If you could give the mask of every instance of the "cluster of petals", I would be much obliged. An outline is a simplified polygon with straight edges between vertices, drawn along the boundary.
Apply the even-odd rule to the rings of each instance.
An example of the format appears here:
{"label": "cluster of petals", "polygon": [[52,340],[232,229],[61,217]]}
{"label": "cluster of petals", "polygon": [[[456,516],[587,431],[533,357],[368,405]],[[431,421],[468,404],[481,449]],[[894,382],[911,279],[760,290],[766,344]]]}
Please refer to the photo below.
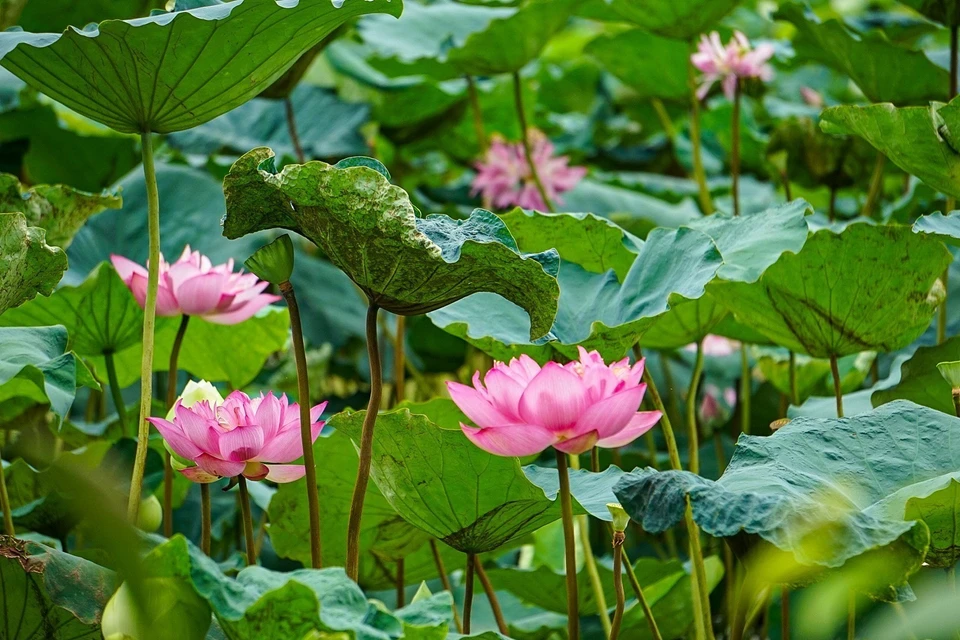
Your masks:
{"label": "cluster of petals", "polygon": [[542,367],[526,354],[507,363],[496,362],[481,381],[480,372],[474,373],[473,387],[449,381],[448,389],[455,403],[477,427],[461,424],[462,431],[474,444],[491,453],[503,456],[524,456],[538,453],[551,446],[568,454],[580,454],[595,446],[609,448],[625,446],[652,428],[662,416],[658,411],[638,412],[646,387],[641,381],[644,364],[643,360],[631,365],[628,358],[607,366],[598,352],[589,352],[580,348],[580,359],[563,365],[550,361]]}
{"label": "cluster of petals", "polygon": [[[471,195],[480,194],[497,208],[517,206],[527,209],[546,210],[546,205],[537,187],[525,155],[522,143],[509,143],[497,138],[492,141],[483,161],[476,165],[478,172],[472,183]],[[537,172],[548,198],[555,203],[562,204],[560,194],[574,188],[587,172],[585,167],[570,167],[568,156],[555,156],[553,143],[541,133],[531,130],[532,156]]]}
{"label": "cluster of petals", "polygon": [[714,31],[708,36],[702,34],[697,51],[691,57],[692,64],[703,73],[700,85],[697,90],[697,97],[704,99],[715,82],[721,82],[724,94],[729,99],[733,100],[739,80],[753,78],[766,82],[773,78],[773,69],[768,63],[775,51],[770,44],[761,44],[754,48],[743,33],[736,31],[730,41],[724,47],[718,32]]}
{"label": "cluster of petals", "polygon": [[[299,410],[298,403],[289,404],[285,394],[278,397],[271,393],[252,398],[240,391],[233,391],[222,403],[213,398],[198,400],[188,407],[183,398],[178,400],[167,419],[149,418],[150,423],[156,427],[172,451],[195,465],[181,469],[181,473],[194,482],[209,483],[224,477],[243,476],[251,480],[265,479],[280,483],[295,481],[303,476],[306,470],[302,464],[288,464],[303,456]],[[326,401],[310,409],[311,441],[316,440],[324,424],[319,419],[326,405]]]}
{"label": "cluster of petals", "polygon": [[[160,255],[159,280],[156,313],[160,316],[174,316],[181,315],[198,316],[210,322],[227,325],[236,324],[248,319],[280,297],[263,292],[270,284],[260,280],[253,274],[233,271],[234,263],[231,258],[227,263],[214,266],[209,259],[187,246],[176,263],[169,264]],[[147,268],[122,256],[111,254],[111,260],[121,278],[134,295],[141,307],[145,306],[148,272]]]}

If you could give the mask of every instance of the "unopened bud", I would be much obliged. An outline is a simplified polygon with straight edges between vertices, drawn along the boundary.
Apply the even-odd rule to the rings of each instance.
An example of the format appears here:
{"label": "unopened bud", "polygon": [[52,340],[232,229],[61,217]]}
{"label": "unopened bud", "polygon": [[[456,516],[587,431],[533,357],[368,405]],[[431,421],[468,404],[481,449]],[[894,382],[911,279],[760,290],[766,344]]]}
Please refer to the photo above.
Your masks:
{"label": "unopened bud", "polygon": [[953,361],[949,362],[942,362],[937,364],[938,369],[944,379],[951,387],[952,393],[955,397],[960,395],[960,361]]}
{"label": "unopened bud", "polygon": [[625,531],[630,521],[630,517],[620,503],[608,503],[606,506],[612,517],[612,521],[613,531],[621,533]]}
{"label": "unopened bud", "polygon": [[272,242],[262,247],[244,263],[249,270],[262,280],[278,285],[289,281],[292,274],[294,262],[294,251],[292,242],[288,234],[284,234]]}

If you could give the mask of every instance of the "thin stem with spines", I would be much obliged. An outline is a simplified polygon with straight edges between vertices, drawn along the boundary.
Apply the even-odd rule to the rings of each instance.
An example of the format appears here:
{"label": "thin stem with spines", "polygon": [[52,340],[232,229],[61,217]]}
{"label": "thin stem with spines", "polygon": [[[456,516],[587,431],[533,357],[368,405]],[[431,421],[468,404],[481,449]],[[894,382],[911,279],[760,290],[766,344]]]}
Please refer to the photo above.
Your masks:
{"label": "thin stem with spines", "polygon": [[625,567],[628,578],[635,595],[643,611],[651,633],[652,640],[663,640],[657,624],[651,607],[645,596],[627,553],[621,546],[621,554],[623,557],[623,566]]}
{"label": "thin stem with spines", "polygon": [[124,403],[117,375],[114,355],[112,351],[105,351],[104,354],[105,365],[112,398],[118,415],[121,431],[125,436],[129,435],[127,429],[128,422],[125,403]]}
{"label": "thin stem with spines", "polygon": [[211,505],[210,484],[206,483],[200,484],[201,498],[201,549],[205,555],[210,555],[211,547],[212,513]]}
{"label": "thin stem with spines", "polygon": [[841,381],[838,364],[838,360],[836,355],[830,355],[830,361],[836,399],[836,409],[838,418],[842,418],[844,414],[843,411],[843,403]]}
{"label": "thin stem with spines", "polygon": [[509,634],[509,629],[505,620],[501,605],[489,577],[486,573],[478,556],[474,556],[474,567],[477,577],[480,581],[485,593],[498,628],[499,632],[505,636]]}
{"label": "thin stem with spines", "polygon": [[[446,591],[452,595],[453,590],[438,547],[436,539],[431,538],[429,543],[431,550],[441,583]],[[463,625],[455,603],[452,605],[454,620],[458,633],[463,633]]]}
{"label": "thin stem with spines", "polygon": [[[575,520],[576,530],[580,543],[583,559],[584,569],[587,573],[602,626],[605,635],[609,636],[612,623],[609,614],[602,582],[599,572],[597,562],[590,543],[589,524],[587,515],[576,515]],[[568,460],[569,467],[576,470],[580,469],[579,455],[569,455]]]}
{"label": "thin stem with spines", "polygon": [[286,119],[289,133],[291,140],[298,162],[303,165],[306,161],[306,157],[302,147],[297,125],[295,111],[291,96],[286,96],[284,100]]}
{"label": "thin stem with spines", "polygon": [[613,572],[616,600],[616,606],[611,628],[609,635],[609,640],[618,640],[625,606],[625,595],[622,577],[622,548],[624,541],[624,536],[623,532],[616,531],[613,536]]}
{"label": "thin stem with spines", "polygon": [[692,161],[694,176],[698,186],[698,195],[702,212],[706,215],[712,214],[714,211],[702,158],[702,148],[700,124],[700,102],[696,92],[695,72],[692,63],[688,63],[688,83],[691,94],[690,136],[692,151]]}
{"label": "thin stem with spines", "polygon": [[237,476],[239,491],[239,498],[241,510],[241,515],[245,544],[247,563],[248,566],[256,565],[257,561],[256,552],[256,547],[254,538],[251,505],[250,498],[246,482],[246,478],[242,475]]}
{"label": "thin stem with spines", "polygon": [[379,349],[377,319],[379,307],[371,302],[368,307],[366,318],[366,336],[371,385],[367,409],[363,422],[361,436],[358,471],[353,493],[347,531],[347,545],[346,572],[349,577],[356,582],[359,575],[360,533],[363,505],[370,474],[375,423],[382,399],[382,367]]}
{"label": "thin stem with spines", "polygon": [[393,406],[396,406],[405,400],[406,369],[405,344],[405,333],[406,317],[398,315],[396,318],[396,330],[394,338],[394,381]]}
{"label": "thin stem with spines", "polygon": [[697,396],[700,379],[702,375],[704,358],[703,353],[703,343],[702,339],[696,343],[696,354],[690,383],[687,396],[686,416],[687,422],[687,433],[689,445],[689,470],[695,474],[699,474],[699,438],[696,409]]}
{"label": "thin stem with spines", "polygon": [[148,233],[148,269],[147,288],[145,297],[140,381],[141,385],[136,451],[127,508],[128,521],[136,523],[138,518],[147,454],[149,446],[149,432],[150,424],[146,421],[151,412],[153,388],[153,363],[155,344],[156,307],[159,279],[160,231],[160,221],[159,198],[151,135],[148,130],[141,134],[143,166],[147,199]]}
{"label": "thin stem with spines", "polygon": [[308,502],[308,513],[310,528],[311,566],[315,569],[322,568],[322,554],[320,509],[313,444],[312,429],[310,415],[311,408],[308,371],[300,312],[293,285],[288,281],[279,284],[279,288],[288,306],[291,326],[292,342],[297,371],[300,429],[305,471],[305,480]]}
{"label": "thin stem with spines", "polygon": [[[172,409],[177,397],[178,361],[182,343],[189,323],[190,315],[183,314],[182,318],[172,346],[168,369],[166,404],[168,410]],[[173,468],[170,453],[164,449],[163,510],[163,524],[164,536],[170,538],[173,533]]]}
{"label": "thin stem with spines", "polygon": [[470,634],[474,593],[474,580],[475,556],[471,553],[467,553],[466,566],[464,574],[465,590],[463,609],[463,634]]}
{"label": "thin stem with spines", "polygon": [[580,636],[579,627],[579,604],[576,562],[576,544],[574,528],[574,521],[567,460],[567,454],[556,449],[559,483],[559,488],[565,548],[565,567],[568,625],[568,640],[579,640]]}
{"label": "thin stem with spines", "polygon": [[751,409],[752,377],[747,346],[745,343],[741,345],[741,375],[739,401],[740,405],[741,431],[746,434],[750,434],[751,430]]}
{"label": "thin stem with spines", "polygon": [[732,139],[731,164],[733,216],[740,216],[739,180],[740,174],[740,149],[741,145],[740,136],[740,128],[742,93],[740,80],[738,79],[735,86],[732,114],[731,131]]}
{"label": "thin stem with spines", "polygon": [[533,157],[529,136],[529,128],[527,122],[522,93],[523,93],[522,83],[519,72],[513,72],[515,106],[521,130],[522,144],[530,175],[546,208],[550,212],[556,211],[543,184]]}

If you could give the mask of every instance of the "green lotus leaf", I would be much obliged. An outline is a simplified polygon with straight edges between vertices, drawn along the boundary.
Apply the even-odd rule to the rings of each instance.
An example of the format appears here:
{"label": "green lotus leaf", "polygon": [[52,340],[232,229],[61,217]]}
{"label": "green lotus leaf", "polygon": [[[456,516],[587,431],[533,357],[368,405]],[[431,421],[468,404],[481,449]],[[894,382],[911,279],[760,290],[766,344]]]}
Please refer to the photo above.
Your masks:
{"label": "green lotus leaf", "polygon": [[852,224],[839,233],[828,228],[812,233],[798,254],[786,253],[754,283],[716,281],[709,286],[710,294],[729,308],[738,321],[763,333],[780,346],[816,357],[843,356],[867,350],[890,352],[906,346],[926,329],[943,296],[943,290],[937,279],[951,260],[950,252],[936,239],[915,234],[907,227]]}
{"label": "green lotus leaf", "polygon": [[898,0],[902,3],[914,9],[931,20],[935,21],[947,26],[954,27],[960,24],[960,5],[954,0]]}
{"label": "green lotus leaf", "polygon": [[[634,565],[634,570],[663,637],[683,637],[694,621],[690,596],[690,575],[678,560],[662,561],[652,558],[639,558]],[[542,566],[532,570],[508,568],[494,568],[487,571],[493,584],[519,597],[523,602],[557,613],[566,614],[564,575]],[[645,640],[650,637],[649,627],[640,606],[635,601],[629,585],[625,585],[627,601],[622,630],[625,637]],[[578,574],[580,604],[579,609],[582,615],[597,615],[591,584],[585,570],[581,570]],[[716,556],[705,557],[705,568],[711,591],[723,577],[723,564]],[[615,601],[613,572],[601,562],[597,567],[607,603]]]}
{"label": "green lotus leaf", "polygon": [[960,419],[905,401],[897,401],[848,419],[797,417],[770,437],[741,436],[731,463],[716,483],[686,472],[638,470],[624,477],[614,491],[634,520],[650,532],[661,532],[681,521],[689,498],[695,520],[706,533],[718,537],[747,536],[748,543],[768,543],[816,575],[821,571],[870,561],[871,581],[866,590],[878,598],[894,600],[896,591],[923,562],[931,536],[926,524],[905,518],[905,506],[910,498],[927,496],[956,477],[954,436],[960,431]]}
{"label": "green lotus leaf", "polygon": [[682,41],[649,33],[643,29],[633,29],[613,35],[603,35],[591,41],[584,49],[585,53],[595,58],[609,72],[636,92],[639,98],[658,98],[677,101],[689,101],[691,93],[687,70],[689,64],[690,46]]}
{"label": "green lotus leaf", "polygon": [[787,153],[786,173],[790,180],[808,188],[824,186],[837,189],[864,182],[870,175],[876,160],[876,152],[864,141],[854,136],[840,137],[823,133],[811,117],[793,117],[779,122],[771,134],[767,150],[768,157],[777,153]]}
{"label": "green lotus leaf", "polygon": [[400,315],[414,315],[435,310],[478,291],[493,292],[524,308],[530,316],[530,340],[546,335],[555,315],[559,289],[555,276],[558,259],[554,250],[535,255],[522,255],[505,224],[489,211],[477,210],[467,220],[457,221],[441,214],[418,218],[406,192],[394,186],[377,170],[363,166],[341,168],[320,162],[286,166],[279,174],[272,172],[273,152],[261,147],[238,159],[223,182],[227,205],[223,234],[232,239],[263,229],[287,228],[310,239],[363,290],[371,303]]}
{"label": "green lotus leaf", "polygon": [[944,97],[949,83],[949,73],[930,60],[923,52],[907,49],[892,43],[878,30],[860,34],[854,33],[836,19],[822,22],[801,4],[789,3],[781,5],[773,17],[792,23],[798,32],[793,42],[798,56],[804,60],[818,62],[847,75],[871,102],[891,102],[898,105],[921,104]]}
{"label": "green lotus leaf", "polygon": [[[358,583],[367,590],[390,589],[396,584],[397,560],[404,559],[404,579],[409,584],[436,577],[436,567],[427,543],[429,536],[401,518],[372,482],[366,493],[360,533],[360,545],[364,552],[361,556]],[[347,542],[344,524],[349,514],[354,482],[358,465],[357,453],[351,440],[344,432],[338,431],[327,437],[318,438],[314,445],[316,459],[326,461],[317,467],[317,483],[321,500],[322,516],[321,521],[324,564],[330,566],[340,566],[344,563]],[[311,558],[309,540],[302,533],[309,528],[307,498],[303,480],[280,485],[270,504],[270,539],[278,555],[308,563]],[[444,549],[444,557],[449,568],[460,568],[465,562],[463,556]]]}
{"label": "green lotus leaf", "polygon": [[146,132],[167,133],[197,126],[240,105],[270,86],[305,52],[347,20],[366,13],[385,12],[399,17],[403,0],[346,0],[339,9],[332,2],[300,2],[279,4],[274,0],[238,0],[228,3],[131,20],[108,20],[83,31],[72,28],[59,34],[12,31],[0,33],[0,63],[29,84],[81,114],[121,132]]}
{"label": "green lotus leaf", "polygon": [[67,414],[74,401],[76,390],[79,386],[99,388],[86,366],[75,354],[67,349],[67,330],[62,326],[47,326],[43,327],[0,327],[0,420],[7,421],[15,417],[31,406],[49,403],[51,410],[62,420]]}
{"label": "green lotus leaf", "polygon": [[45,240],[45,229],[27,226],[26,217],[21,213],[0,213],[0,314],[33,298],[38,294],[49,296],[67,268],[67,256],[60,248],[48,245]]}
{"label": "green lotus leaf", "polygon": [[40,32],[61,31],[71,25],[78,27],[106,19],[119,20],[143,17],[153,10],[163,8],[165,4],[164,0],[89,0],[79,3],[68,0],[47,0],[43,2],[25,1],[23,9],[16,24],[26,31]]}
{"label": "green lotus leaf", "polygon": [[874,391],[870,398],[873,405],[878,406],[899,399],[908,400],[950,415],[956,415],[951,393],[953,388],[943,377],[937,367],[938,363],[960,359],[960,337],[953,337],[939,345],[919,347],[911,356],[899,366],[900,378],[898,383],[892,386]]}
{"label": "green lotus leaf", "polygon": [[[174,133],[167,138],[171,145],[188,153],[212,154],[226,152],[239,155],[254,147],[272,146],[279,154],[296,157],[287,122],[284,101],[258,98],[195,128]],[[361,104],[345,102],[329,90],[318,87],[303,85],[294,90],[291,96],[299,137],[305,154],[311,158],[336,158],[364,153],[369,149],[359,130],[369,119],[369,108]],[[324,114],[323,121],[312,116],[318,113]]]}
{"label": "green lotus leaf", "polygon": [[936,212],[918,217],[913,225],[913,230],[918,233],[933,235],[937,237],[944,242],[955,246],[960,244],[960,211],[953,211],[945,215],[939,212]]}
{"label": "green lotus leaf", "polygon": [[[93,364],[102,379],[106,379],[105,354],[113,354],[120,386],[125,387],[139,379],[143,313],[135,298],[109,263],[97,267],[81,285],[61,287],[48,298],[38,298],[0,316],[0,326],[43,326],[59,322],[65,325],[70,336],[70,347]],[[233,325],[217,325],[196,318],[191,321],[183,340],[178,365],[198,378],[214,381],[224,380],[239,388],[253,380],[270,356],[285,347],[289,329],[288,310],[269,306],[247,321]],[[166,371],[172,346],[180,323],[179,317],[157,319],[154,371]]]}
{"label": "green lotus leaf", "polygon": [[[372,477],[383,496],[406,521],[464,553],[484,553],[498,549],[560,518],[560,507],[556,497],[556,471],[525,475],[518,459],[495,456],[473,445],[461,431],[438,427],[428,416],[411,412],[423,410],[417,405],[407,405],[400,409],[379,414],[373,444]],[[576,512],[598,514],[612,498],[610,488],[622,472],[616,469],[607,474],[578,474],[571,483]],[[365,411],[340,413],[328,423],[358,442]]]}
{"label": "green lotus leaf", "polygon": [[[796,382],[798,399],[801,404],[812,396],[834,396],[834,390],[831,366],[829,360],[814,358],[801,354],[796,354]],[[788,352],[782,349],[774,349],[760,348],[754,352],[758,368],[765,378],[781,393],[789,398],[791,394],[790,379],[790,361]],[[851,393],[860,389],[877,354],[873,352],[865,352],[838,358],[838,369],[841,379],[841,388],[844,393]]]}
{"label": "green lotus leaf", "polygon": [[681,40],[690,40],[709,30],[713,27],[738,4],[739,0],[612,0],[609,4],[612,9],[624,19],[651,33]]}
{"label": "green lotus leaf", "polygon": [[960,481],[956,478],[950,478],[944,487],[943,482],[937,482],[935,486],[941,487],[926,495],[918,495],[907,500],[905,508],[905,519],[923,521],[930,530],[930,546],[924,563],[932,567],[953,568],[960,559],[960,530],[955,524],[960,516]]}
{"label": "green lotus leaf", "polygon": [[4,588],[4,596],[0,601],[0,614],[6,630],[5,640],[33,640],[40,638],[51,640],[99,640],[102,636],[99,626],[100,616],[107,599],[115,587],[116,578],[112,572],[89,561],[39,544],[0,535],[0,580]]}
{"label": "green lotus leaf", "polygon": [[895,107],[889,103],[864,106],[843,105],[828,108],[821,115],[821,127],[828,133],[852,134],[860,136],[902,169],[918,178],[931,187],[949,196],[960,197],[960,155],[957,151],[960,132],[960,101],[956,100],[948,104],[935,103],[922,107]]}

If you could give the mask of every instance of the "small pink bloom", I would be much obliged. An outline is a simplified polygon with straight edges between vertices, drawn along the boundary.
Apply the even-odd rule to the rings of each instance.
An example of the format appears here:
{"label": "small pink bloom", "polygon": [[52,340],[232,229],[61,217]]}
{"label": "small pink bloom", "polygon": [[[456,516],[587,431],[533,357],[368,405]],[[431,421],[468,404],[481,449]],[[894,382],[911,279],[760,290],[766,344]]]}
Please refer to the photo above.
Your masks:
{"label": "small pink bloom", "polygon": [[[208,258],[197,252],[191,252],[188,245],[179,259],[173,264],[166,263],[161,253],[160,260],[157,311],[157,316],[176,316],[182,314],[201,317],[210,322],[227,325],[236,324],[248,319],[264,307],[281,298],[277,296],[263,293],[270,283],[261,281],[253,274],[233,271],[233,259],[224,264],[213,266]],[[147,268],[124,257],[113,254],[110,259],[121,278],[133,293],[142,308],[145,304],[148,273]]]}
{"label": "small pink bloom", "polygon": [[[508,143],[496,137],[491,143],[483,162],[476,164],[478,172],[472,184],[471,195],[480,193],[496,207],[501,209],[514,206],[530,209],[545,210],[546,206],[535,184],[526,159],[522,143]],[[586,167],[568,167],[568,156],[554,156],[554,147],[547,137],[535,130],[529,133],[533,145],[532,152],[533,161],[548,197],[560,205],[563,201],[558,195],[573,188],[586,173]]]}
{"label": "small pink bloom", "polygon": [[[252,480],[265,479],[280,483],[299,479],[305,472],[303,465],[287,464],[303,456],[298,404],[289,404],[285,393],[278,398],[271,393],[252,398],[240,391],[234,391],[221,403],[201,400],[187,408],[179,399],[174,407],[172,421],[152,417],[147,420],[156,427],[172,450],[196,464],[181,471],[190,480],[201,483],[213,482],[222,477],[233,477],[241,474]],[[315,441],[325,423],[319,419],[327,403],[323,402],[310,410],[311,439]]]}
{"label": "small pink bloom", "polygon": [[598,353],[580,349],[580,359],[563,365],[551,361],[542,368],[526,354],[507,363],[496,362],[481,381],[480,372],[474,373],[473,387],[448,381],[448,389],[454,401],[478,428],[460,424],[466,436],[480,448],[500,456],[522,456],[536,454],[551,446],[566,453],[580,454],[595,446],[610,448],[624,446],[652,428],[660,418],[660,412],[638,412],[647,385],[640,383],[644,365],[643,360],[631,366],[627,358],[607,366]]}
{"label": "small pink bloom", "polygon": [[727,387],[721,392],[717,385],[707,384],[704,388],[703,396],[698,411],[701,422],[706,425],[714,426],[724,423],[729,418],[736,403],[736,391],[731,387]]}
{"label": "small pink bloom", "polygon": [[[705,356],[721,357],[731,355],[740,349],[740,342],[716,335],[710,334],[703,339],[703,352]],[[691,343],[684,347],[685,351],[695,352],[697,348],[696,343]]]}
{"label": "small pink bloom", "polygon": [[825,106],[825,101],[822,94],[811,88],[803,85],[799,90],[804,103],[811,107],[822,108]]}
{"label": "small pink bloom", "polygon": [[764,82],[770,81],[774,75],[772,67],[767,62],[773,57],[774,49],[770,44],[761,44],[754,49],[744,34],[737,31],[727,45],[723,46],[718,32],[714,31],[709,36],[701,35],[697,52],[691,55],[691,63],[703,74],[696,96],[701,99],[705,98],[714,83],[720,81],[727,98],[733,100],[737,84],[740,79],[757,78]]}

